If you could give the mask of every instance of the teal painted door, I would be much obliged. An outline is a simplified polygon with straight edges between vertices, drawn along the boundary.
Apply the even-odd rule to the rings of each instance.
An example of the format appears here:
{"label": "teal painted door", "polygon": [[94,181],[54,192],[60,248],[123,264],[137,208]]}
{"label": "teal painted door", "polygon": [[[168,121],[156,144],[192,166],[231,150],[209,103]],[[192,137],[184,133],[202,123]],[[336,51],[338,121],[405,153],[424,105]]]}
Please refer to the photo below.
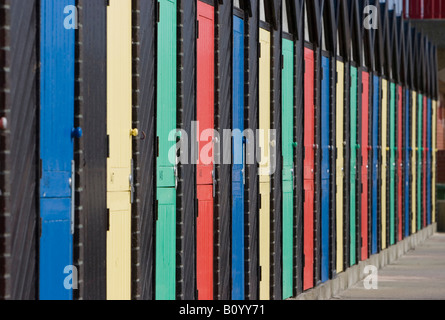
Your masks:
{"label": "teal painted door", "polygon": [[176,249],[176,180],[177,176],[175,147],[176,143],[175,135],[176,125],[176,74],[177,70],[176,51],[176,13],[177,9],[176,0],[159,0],[159,13],[157,51],[157,138],[157,206],[156,229],[156,265],[155,298],[159,300],[174,300],[176,295],[175,261]]}
{"label": "teal painted door", "polygon": [[294,165],[293,161],[294,155],[294,138],[293,134],[294,126],[293,97],[294,83],[293,79],[294,75],[294,64],[293,60],[294,52],[293,47],[294,45],[292,41],[283,38],[283,59],[282,82],[282,145],[283,167],[283,237],[283,299],[290,298],[293,294],[293,250],[294,244],[293,240],[294,236],[293,231],[294,227],[293,218],[293,213]]}
{"label": "teal painted door", "polygon": [[350,101],[350,148],[351,152],[350,165],[350,264],[351,266],[356,264],[356,215],[356,186],[357,164],[357,151],[358,147],[357,140],[357,98],[358,90],[357,68],[351,66],[351,78]]}

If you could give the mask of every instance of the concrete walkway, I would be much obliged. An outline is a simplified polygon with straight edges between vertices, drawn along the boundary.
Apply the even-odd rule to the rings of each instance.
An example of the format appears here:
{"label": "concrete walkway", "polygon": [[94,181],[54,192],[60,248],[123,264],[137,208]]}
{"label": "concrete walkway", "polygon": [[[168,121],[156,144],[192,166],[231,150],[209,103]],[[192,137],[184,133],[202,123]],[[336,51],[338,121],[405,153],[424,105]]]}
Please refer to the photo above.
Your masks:
{"label": "concrete walkway", "polygon": [[445,234],[436,234],[415,249],[402,256],[394,263],[385,267],[378,271],[378,290],[366,290],[364,286],[364,281],[360,281],[353,286],[333,297],[332,299],[349,300],[385,300],[406,299],[423,300],[434,299],[445,300]]}

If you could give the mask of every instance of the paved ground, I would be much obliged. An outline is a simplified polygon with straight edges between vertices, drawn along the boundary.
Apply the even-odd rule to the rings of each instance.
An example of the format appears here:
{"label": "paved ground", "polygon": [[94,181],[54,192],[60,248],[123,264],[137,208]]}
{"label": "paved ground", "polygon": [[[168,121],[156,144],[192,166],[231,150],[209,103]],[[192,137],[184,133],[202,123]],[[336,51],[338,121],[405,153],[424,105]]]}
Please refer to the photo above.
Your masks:
{"label": "paved ground", "polygon": [[408,299],[423,300],[436,299],[445,300],[445,234],[436,234],[414,250],[409,252],[398,260],[393,264],[389,265],[378,271],[378,290],[365,290],[363,281],[361,281],[333,298],[333,299],[350,300],[385,300]]}

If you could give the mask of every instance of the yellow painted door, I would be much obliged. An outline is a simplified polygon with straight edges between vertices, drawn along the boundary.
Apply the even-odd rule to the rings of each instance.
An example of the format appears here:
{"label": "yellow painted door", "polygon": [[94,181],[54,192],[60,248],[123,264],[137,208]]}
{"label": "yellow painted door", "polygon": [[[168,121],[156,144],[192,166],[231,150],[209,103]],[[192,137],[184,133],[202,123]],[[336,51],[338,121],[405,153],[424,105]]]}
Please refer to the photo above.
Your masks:
{"label": "yellow painted door", "polygon": [[109,157],[107,161],[107,206],[109,210],[109,229],[107,233],[107,300],[126,300],[131,298],[130,288],[131,278],[131,201],[130,189],[132,148],[131,143],[131,75],[131,1],[123,0],[110,0],[107,10],[107,131],[109,142]]}
{"label": "yellow painted door", "polygon": [[437,105],[437,101],[433,99],[432,112],[432,222],[435,223],[436,221],[436,163],[437,141]]}
{"label": "yellow painted door", "polygon": [[412,131],[412,166],[411,164],[412,172],[412,182],[411,186],[412,194],[412,234],[416,233],[416,207],[417,209],[416,200],[417,196],[416,195],[416,170],[417,166],[416,161],[416,153],[417,143],[416,139],[417,125],[416,121],[417,107],[417,93],[412,91],[412,127],[411,125]]}
{"label": "yellow painted door", "polygon": [[382,79],[382,128],[381,132],[382,140],[382,173],[381,208],[381,221],[382,233],[381,231],[382,239],[382,249],[386,249],[386,209],[387,211],[386,201],[387,193],[386,195],[387,163],[387,153],[388,149],[387,138],[387,126],[388,118],[387,120],[388,100],[388,82],[386,79]]}
{"label": "yellow painted door", "polygon": [[337,61],[337,72],[338,76],[337,83],[337,90],[336,97],[337,95],[336,112],[336,146],[337,150],[336,171],[336,184],[337,188],[336,203],[336,219],[337,247],[336,268],[336,272],[339,273],[343,271],[343,197],[344,163],[344,63],[340,61]]}
{"label": "yellow painted door", "polygon": [[259,233],[259,243],[260,251],[259,253],[261,273],[260,286],[260,300],[270,300],[270,205],[269,201],[270,197],[270,139],[269,133],[270,127],[270,104],[271,100],[270,93],[270,59],[271,43],[270,32],[260,28],[260,35],[261,53],[259,65],[259,90],[260,94],[259,109],[259,127],[260,131],[259,144],[261,151],[261,157],[259,165],[260,192],[261,200],[259,223],[260,223]]}

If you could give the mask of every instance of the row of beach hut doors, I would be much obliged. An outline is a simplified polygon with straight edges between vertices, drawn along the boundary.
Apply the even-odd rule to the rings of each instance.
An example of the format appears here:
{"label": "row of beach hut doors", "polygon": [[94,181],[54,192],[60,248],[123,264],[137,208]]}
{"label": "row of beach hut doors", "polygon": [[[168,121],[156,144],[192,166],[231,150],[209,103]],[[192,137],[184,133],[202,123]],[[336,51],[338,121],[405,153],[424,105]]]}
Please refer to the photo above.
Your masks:
{"label": "row of beach hut doors", "polygon": [[[73,293],[67,275],[72,269],[74,221],[74,139],[81,136],[81,130],[74,127],[75,30],[63,28],[64,8],[74,4],[74,0],[41,0],[40,151],[40,243],[39,286],[41,299],[72,299]],[[418,105],[403,120],[401,111],[395,120],[396,85],[362,72],[362,141],[357,141],[358,70],[352,65],[347,72],[343,61],[337,60],[336,65],[337,72],[336,135],[336,208],[337,242],[336,271],[343,271],[343,199],[350,201],[351,220],[355,222],[355,212],[361,212],[362,236],[366,244],[362,248],[362,258],[367,256],[368,236],[367,183],[363,183],[362,208],[356,208],[356,174],[362,174],[362,181],[368,180],[368,144],[372,150],[379,150],[379,127],[374,125],[368,142],[369,121],[382,124],[381,146],[386,149],[388,143],[386,130],[389,119],[390,164],[395,163],[395,124],[417,125],[417,133],[405,131],[406,144],[417,142],[417,168],[411,167],[407,151],[405,171],[408,177],[411,169],[417,191],[412,189],[413,205],[417,205],[418,216],[413,218],[413,228],[431,223],[431,206],[427,206],[431,195],[431,175],[421,174],[431,170],[432,148],[431,120],[433,108],[431,100],[414,93],[412,103]],[[107,51],[107,124],[108,128],[107,193],[108,221],[107,244],[107,299],[129,299],[131,278],[131,208],[133,187],[132,182],[132,137],[137,135],[131,124],[131,1],[110,0],[108,4]],[[156,198],[155,299],[176,299],[176,190],[178,175],[176,162],[169,158],[169,151],[175,144],[169,136],[176,128],[176,53],[177,33],[176,28],[177,2],[173,0],[158,0],[157,41],[156,176]],[[294,152],[297,145],[294,139],[294,42],[283,32],[282,98],[283,214],[283,298],[293,295],[294,205]],[[304,270],[303,289],[314,286],[314,178],[316,145],[315,141],[314,98],[315,54],[311,46],[304,47],[304,230]],[[213,202],[215,183],[215,172],[211,153],[211,163],[198,163],[196,181],[198,203],[196,260],[198,299],[213,299]],[[205,2],[197,1],[198,28],[197,41],[197,114],[200,131],[214,127],[214,7]],[[232,170],[232,299],[245,298],[244,227],[245,138],[234,138],[232,148],[234,163]],[[322,161],[321,166],[321,281],[329,279],[329,256],[330,174],[330,81],[330,57],[322,55],[321,142]],[[259,217],[260,299],[268,299],[270,290],[270,220],[269,195],[270,191],[269,160],[262,158],[260,165],[260,213]],[[244,130],[244,14],[235,0],[233,22],[233,88],[232,119],[233,129]],[[271,36],[267,18],[263,18],[260,25],[259,90],[260,94],[259,125],[266,133],[259,143],[263,155],[269,156],[270,102],[270,69]],[[379,178],[386,184],[386,152],[382,152],[382,171],[372,170],[371,185],[371,253],[377,253],[377,201],[381,200],[382,240],[389,236],[391,245],[395,240],[394,220],[390,220],[390,234],[386,236],[386,187],[381,189],[380,199],[376,196]],[[344,197],[344,128],[347,124],[350,128],[351,148],[350,167],[350,197]],[[344,73],[350,72],[350,124],[344,123]],[[356,264],[356,225],[350,224],[350,264]],[[401,203],[402,185],[394,186],[394,170],[389,170],[391,209],[397,192]],[[361,143],[362,172],[355,172]],[[379,167],[378,152],[373,152],[371,168]],[[372,119],[368,119],[367,106],[372,95]],[[199,145],[199,154],[205,145],[215,140],[211,135],[206,142]],[[404,190],[406,199],[410,196],[407,177]],[[401,177],[401,150],[399,150],[398,176]],[[421,203],[428,212],[421,221]],[[398,130],[397,143],[401,146],[402,130]],[[397,87],[400,105],[403,90]],[[407,105],[411,99],[408,89],[406,93]],[[372,81],[373,92],[368,92]],[[404,210],[409,214],[409,204]],[[409,221],[405,219],[407,232]]]}

